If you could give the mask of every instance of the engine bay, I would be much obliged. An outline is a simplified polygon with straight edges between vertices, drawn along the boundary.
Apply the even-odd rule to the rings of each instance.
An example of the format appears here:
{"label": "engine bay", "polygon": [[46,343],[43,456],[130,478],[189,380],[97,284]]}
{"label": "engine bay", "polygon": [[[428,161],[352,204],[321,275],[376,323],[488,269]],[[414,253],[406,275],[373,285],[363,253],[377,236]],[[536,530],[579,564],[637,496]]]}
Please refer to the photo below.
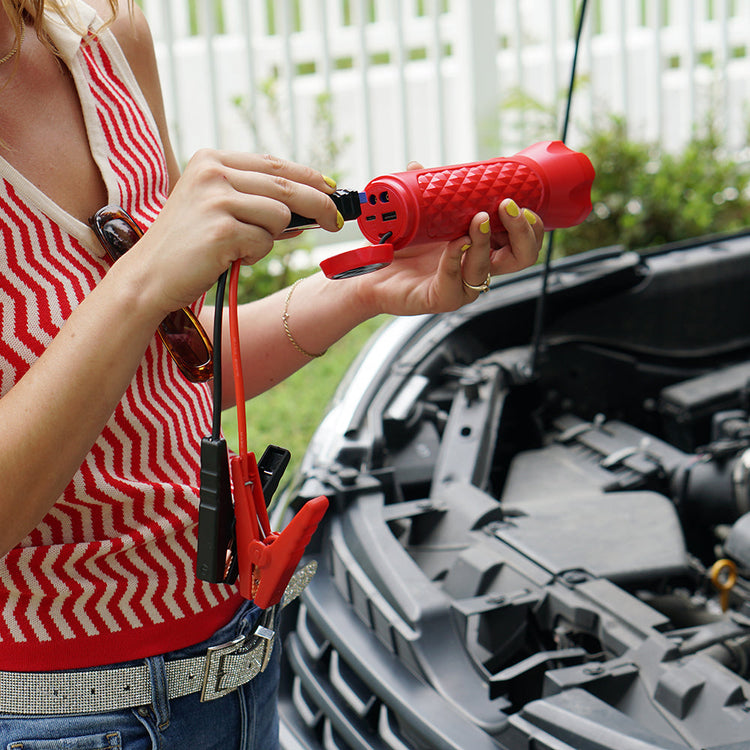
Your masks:
{"label": "engine bay", "polygon": [[289,641],[290,702],[308,733],[337,738],[324,747],[358,747],[354,736],[374,747],[417,748],[737,748],[750,746],[750,373],[747,290],[750,279],[750,238],[743,235],[635,254],[610,250],[569,259],[552,267],[543,333],[535,342],[540,270],[498,284],[466,312],[428,319],[402,333],[381,332],[393,354],[376,350],[358,364],[311,446],[291,503],[325,490],[336,509],[316,541],[320,570],[306,595]]}

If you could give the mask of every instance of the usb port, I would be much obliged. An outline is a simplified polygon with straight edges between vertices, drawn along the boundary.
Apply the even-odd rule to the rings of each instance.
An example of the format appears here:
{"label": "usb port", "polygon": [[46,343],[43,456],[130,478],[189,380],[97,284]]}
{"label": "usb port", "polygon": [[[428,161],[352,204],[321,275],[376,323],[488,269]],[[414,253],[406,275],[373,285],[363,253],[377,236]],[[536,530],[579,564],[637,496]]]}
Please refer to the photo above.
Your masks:
{"label": "usb port", "polygon": [[393,221],[397,219],[397,213],[394,211],[390,211],[392,212],[387,212],[382,214],[382,220],[387,222],[389,221]]}

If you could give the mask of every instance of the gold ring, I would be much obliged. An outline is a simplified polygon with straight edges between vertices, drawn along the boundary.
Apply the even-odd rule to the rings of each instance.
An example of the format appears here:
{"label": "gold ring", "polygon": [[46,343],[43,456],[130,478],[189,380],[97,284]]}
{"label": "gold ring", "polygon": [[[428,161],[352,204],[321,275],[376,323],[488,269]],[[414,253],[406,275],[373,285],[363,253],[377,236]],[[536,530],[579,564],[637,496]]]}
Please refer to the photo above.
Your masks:
{"label": "gold ring", "polygon": [[474,285],[470,284],[463,279],[462,280],[465,287],[471,290],[476,291],[483,293],[488,291],[490,287],[491,277],[491,273],[488,273],[487,277],[483,283],[479,285]]}

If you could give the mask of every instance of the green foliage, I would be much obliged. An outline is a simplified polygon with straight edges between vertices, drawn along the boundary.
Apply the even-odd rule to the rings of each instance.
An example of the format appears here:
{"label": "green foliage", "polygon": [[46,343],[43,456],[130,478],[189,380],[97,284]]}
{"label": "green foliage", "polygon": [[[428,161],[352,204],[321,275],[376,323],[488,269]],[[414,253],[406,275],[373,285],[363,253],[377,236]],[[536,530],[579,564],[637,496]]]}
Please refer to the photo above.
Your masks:
{"label": "green foliage", "polygon": [[[279,384],[249,401],[246,407],[248,448],[259,455],[270,442],[291,450],[292,462],[284,478],[291,478],[305,451],[314,431],[320,422],[335,391],[344,374],[367,341],[388,318],[384,316],[366,322],[354,329],[332,347],[325,356],[314,360]],[[222,416],[222,427],[228,443],[232,449],[237,450],[237,418],[235,408],[224,412]]]}
{"label": "green foliage", "polygon": [[669,153],[652,145],[634,142],[628,139],[624,121],[613,117],[608,127],[594,132],[581,150],[589,156],[596,171],[592,194],[593,212],[582,225],[557,233],[555,243],[556,253],[566,255],[588,249],[619,244],[630,250],[705,235],[741,229],[750,223],[750,174],[746,165],[725,150],[716,128],[710,123],[703,133],[695,135],[679,154]]}

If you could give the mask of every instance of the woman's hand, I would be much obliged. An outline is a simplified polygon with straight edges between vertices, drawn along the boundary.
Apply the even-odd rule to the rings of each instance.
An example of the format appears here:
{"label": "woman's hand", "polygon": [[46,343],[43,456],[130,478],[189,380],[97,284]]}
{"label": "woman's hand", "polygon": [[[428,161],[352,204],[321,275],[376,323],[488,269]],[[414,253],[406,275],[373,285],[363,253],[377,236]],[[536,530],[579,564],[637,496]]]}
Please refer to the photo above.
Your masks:
{"label": "woman's hand", "polygon": [[[480,212],[471,220],[468,235],[446,243],[408,247],[397,251],[391,265],[377,272],[359,277],[358,292],[365,308],[374,310],[374,314],[385,313],[397,315],[406,315],[452,311],[478,298],[481,289],[491,276],[518,271],[535,263],[541,247],[544,229],[541,219],[530,210],[517,206],[512,199],[504,199],[496,211],[506,231],[490,234],[490,216],[485,212]],[[409,168],[421,168],[412,162]]]}
{"label": "woman's hand", "polygon": [[335,189],[335,184],[313,169],[273,157],[240,153],[202,150],[193,157],[175,186],[164,208],[137,246],[121,260],[128,258],[134,273],[142,274],[149,291],[149,299],[165,313],[190,304],[215,283],[219,276],[237,259],[247,265],[255,263],[266,255],[289,223],[291,211],[312,218],[325,229],[336,231],[343,226],[343,220],[328,195]]}

